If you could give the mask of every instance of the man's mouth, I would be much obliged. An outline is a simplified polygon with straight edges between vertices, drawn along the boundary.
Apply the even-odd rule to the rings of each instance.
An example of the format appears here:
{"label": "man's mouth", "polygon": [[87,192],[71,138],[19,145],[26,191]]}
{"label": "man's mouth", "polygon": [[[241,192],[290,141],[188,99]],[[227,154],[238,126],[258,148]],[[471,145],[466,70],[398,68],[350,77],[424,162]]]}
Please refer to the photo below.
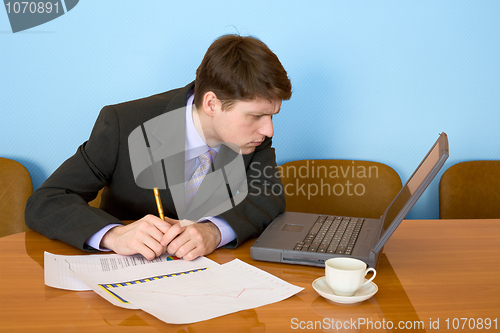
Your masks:
{"label": "man's mouth", "polygon": [[264,140],[260,140],[262,141],[254,141],[250,143],[250,144],[254,146],[258,146],[263,143]]}

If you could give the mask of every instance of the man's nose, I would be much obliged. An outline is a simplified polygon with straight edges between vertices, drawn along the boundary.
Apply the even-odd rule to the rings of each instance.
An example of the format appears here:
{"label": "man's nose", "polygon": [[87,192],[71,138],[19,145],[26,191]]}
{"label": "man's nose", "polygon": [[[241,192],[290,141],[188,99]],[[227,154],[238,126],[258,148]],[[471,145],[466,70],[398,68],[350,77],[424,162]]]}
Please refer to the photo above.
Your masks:
{"label": "man's nose", "polygon": [[272,117],[265,117],[264,121],[259,130],[259,134],[269,137],[272,137],[274,134],[274,130],[273,126]]}

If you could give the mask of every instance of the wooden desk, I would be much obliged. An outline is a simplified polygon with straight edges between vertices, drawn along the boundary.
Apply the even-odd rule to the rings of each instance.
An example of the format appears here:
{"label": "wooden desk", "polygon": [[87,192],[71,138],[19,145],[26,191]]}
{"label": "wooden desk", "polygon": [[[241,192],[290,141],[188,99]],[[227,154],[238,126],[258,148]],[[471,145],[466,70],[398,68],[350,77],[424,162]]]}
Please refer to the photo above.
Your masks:
{"label": "wooden desk", "polygon": [[[344,326],[338,331],[353,332],[385,332],[392,321],[394,331],[401,320],[403,326],[412,327],[411,331],[436,331],[437,319],[441,332],[454,325],[459,328],[450,331],[468,332],[473,331],[498,332],[500,328],[500,220],[405,220],[386,245],[377,265],[377,276],[375,281],[380,290],[372,299],[355,305],[341,305],[330,303],[318,295],[311,286],[313,280],[324,275],[324,270],[319,268],[252,261],[248,252],[253,240],[234,250],[220,249],[208,257],[222,264],[236,257],[287,281],[306,289],[285,301],[189,325],[173,325],[167,324],[140,310],[127,310],[113,306],[92,291],[76,292],[54,289],[44,285],[43,268],[43,254],[45,250],[57,254],[78,255],[82,252],[58,241],[52,241],[33,231],[0,238],[0,332],[7,332],[185,332],[275,332],[302,331],[310,325],[321,325],[322,331],[333,331],[324,323],[342,321]],[[483,330],[468,329],[471,324],[479,325],[481,319]],[[490,330],[486,329],[486,317],[491,319]],[[472,318],[465,326],[462,318]],[[360,318],[367,322],[361,326]]]}

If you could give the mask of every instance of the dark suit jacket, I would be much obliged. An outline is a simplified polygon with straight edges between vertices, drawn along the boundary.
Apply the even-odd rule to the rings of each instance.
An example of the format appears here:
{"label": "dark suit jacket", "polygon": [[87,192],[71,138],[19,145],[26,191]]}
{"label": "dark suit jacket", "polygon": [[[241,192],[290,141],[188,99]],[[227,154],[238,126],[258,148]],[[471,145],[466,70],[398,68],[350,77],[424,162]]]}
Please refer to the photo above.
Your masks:
{"label": "dark suit jacket", "polygon": [[[185,87],[142,99],[103,108],[94,126],[89,140],[80,146],[75,154],[61,165],[28,200],[25,215],[26,225],[52,239],[58,239],[81,249],[93,250],[84,244],[86,239],[110,223],[121,223],[121,220],[137,220],[148,214],[157,214],[157,209],[152,190],[136,186],[130,159],[128,139],[131,132],[149,120],[170,111],[185,107],[188,93],[194,87],[193,82]],[[281,185],[281,181],[277,173],[274,150],[271,146],[271,139],[267,138],[252,154],[243,155],[244,164],[247,171],[248,194],[244,200],[235,207],[219,215],[230,225],[237,235],[236,241],[231,242],[227,247],[235,247],[248,238],[258,236],[275,217],[285,210],[285,201]],[[165,216],[176,219],[178,215],[169,188],[160,190]],[[104,187],[100,209],[90,207],[87,203],[95,198],[98,192]]]}

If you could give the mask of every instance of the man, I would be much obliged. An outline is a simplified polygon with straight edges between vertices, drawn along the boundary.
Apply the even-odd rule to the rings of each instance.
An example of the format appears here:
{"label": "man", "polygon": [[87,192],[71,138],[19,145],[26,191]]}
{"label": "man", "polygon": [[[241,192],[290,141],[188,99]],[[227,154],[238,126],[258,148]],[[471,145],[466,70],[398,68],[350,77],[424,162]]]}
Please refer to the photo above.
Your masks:
{"label": "man", "polygon": [[[255,38],[227,35],[219,38],[210,46],[196,73],[195,82],[184,87],[146,98],[103,108],[96,122],[89,140],[79,147],[75,155],[62,164],[28,200],[25,216],[27,226],[53,239],[58,239],[84,250],[111,250],[124,255],[140,253],[150,260],[166,252],[188,260],[211,253],[219,246],[236,247],[248,238],[258,236],[275,216],[284,211],[285,203],[283,194],[269,189],[282,182],[268,167],[276,168],[275,154],[270,142],[273,132],[272,116],[280,111],[281,101],[291,98],[291,85],[286,72],[276,56],[265,44]],[[202,157],[210,155],[207,170],[218,171],[214,167],[220,159],[219,152],[228,152],[226,146],[241,152],[247,180],[253,183],[244,199],[235,201],[239,193],[226,186],[233,206],[229,209],[205,209],[201,218],[180,222],[184,217],[174,187],[182,183],[188,193],[201,191],[210,173],[192,190],[193,180],[204,163]],[[149,183],[158,181],[153,169],[164,170],[164,186],[160,186],[160,195],[165,213],[165,221],[153,215],[157,208],[151,187],[142,185],[142,174],[136,163],[149,163],[145,177],[149,179]],[[155,160],[152,146],[165,147],[179,146],[180,141],[185,148],[181,163],[170,164],[163,156]],[[87,203],[95,198],[102,188],[101,208],[90,207]],[[180,173],[173,169],[180,168],[185,181],[173,181],[169,175]],[[194,157],[193,151],[204,145],[206,153]],[[152,160],[140,158],[143,151],[149,151]],[[137,139],[136,133],[144,133],[144,143]],[[125,226],[122,220],[137,220]],[[211,216],[208,211],[219,212]]]}

